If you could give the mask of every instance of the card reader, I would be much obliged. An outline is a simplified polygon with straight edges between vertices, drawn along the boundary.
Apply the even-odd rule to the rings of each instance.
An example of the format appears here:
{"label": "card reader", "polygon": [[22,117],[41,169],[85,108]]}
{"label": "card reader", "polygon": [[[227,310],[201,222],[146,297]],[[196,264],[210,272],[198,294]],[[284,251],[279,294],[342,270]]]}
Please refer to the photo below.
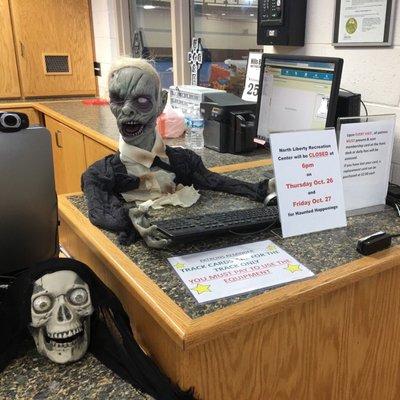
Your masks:
{"label": "card reader", "polygon": [[391,241],[393,236],[383,231],[380,231],[375,233],[368,236],[362,238],[358,240],[357,247],[358,252],[364,255],[370,255],[376,252],[389,248],[391,245]]}

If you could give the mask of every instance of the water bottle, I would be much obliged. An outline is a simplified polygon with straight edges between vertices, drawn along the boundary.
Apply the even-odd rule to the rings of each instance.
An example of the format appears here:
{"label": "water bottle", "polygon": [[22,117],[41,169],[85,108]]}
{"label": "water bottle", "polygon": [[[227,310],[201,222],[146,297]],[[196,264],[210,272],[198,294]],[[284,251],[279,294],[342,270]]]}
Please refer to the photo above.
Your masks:
{"label": "water bottle", "polygon": [[204,119],[192,113],[186,116],[185,120],[186,120],[187,129],[186,138],[186,146],[192,149],[197,150],[204,148],[204,138],[203,134],[204,126]]}

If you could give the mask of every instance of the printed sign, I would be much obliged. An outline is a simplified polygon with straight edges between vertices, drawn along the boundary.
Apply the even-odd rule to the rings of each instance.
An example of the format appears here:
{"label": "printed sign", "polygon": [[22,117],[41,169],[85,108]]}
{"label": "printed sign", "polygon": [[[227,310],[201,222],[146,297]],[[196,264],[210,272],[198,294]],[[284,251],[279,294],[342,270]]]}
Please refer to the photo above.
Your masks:
{"label": "printed sign", "polygon": [[394,137],[395,117],[375,121],[352,123],[347,123],[341,124],[340,131],[339,150],[346,210],[352,210],[379,205],[385,204],[388,187]]}
{"label": "printed sign", "polygon": [[199,303],[207,302],[222,298],[252,291],[259,289],[271,287],[313,276],[313,272],[300,263],[270,240],[269,240],[187,255],[174,257],[167,259],[171,265]]}
{"label": "printed sign", "polygon": [[270,142],[275,175],[281,225],[283,237],[287,237],[346,226],[346,221],[342,181],[340,171],[340,166],[335,133],[334,129],[324,130],[298,131],[270,134]]}
{"label": "printed sign", "polygon": [[242,97],[243,100],[256,102],[258,97],[259,84],[262,53],[250,52],[248,61],[245,86]]}

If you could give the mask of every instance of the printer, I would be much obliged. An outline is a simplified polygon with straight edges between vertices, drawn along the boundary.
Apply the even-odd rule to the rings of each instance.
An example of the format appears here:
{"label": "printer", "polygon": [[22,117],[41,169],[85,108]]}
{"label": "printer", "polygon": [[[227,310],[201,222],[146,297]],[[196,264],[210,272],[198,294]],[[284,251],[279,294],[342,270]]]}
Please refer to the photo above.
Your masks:
{"label": "printer", "polygon": [[239,97],[230,93],[208,93],[204,95],[204,99],[200,106],[200,111],[204,121],[204,146],[222,153],[230,153],[234,154],[248,152],[254,150],[257,146],[254,140],[256,135],[255,128],[255,123],[256,103],[243,100]]}

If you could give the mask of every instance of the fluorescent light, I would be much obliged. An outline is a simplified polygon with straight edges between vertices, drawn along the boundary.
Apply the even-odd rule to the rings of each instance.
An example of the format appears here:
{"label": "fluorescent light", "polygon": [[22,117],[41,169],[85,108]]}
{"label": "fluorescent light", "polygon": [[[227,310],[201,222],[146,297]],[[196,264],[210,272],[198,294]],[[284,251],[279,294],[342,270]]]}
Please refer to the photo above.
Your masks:
{"label": "fluorescent light", "polygon": [[144,5],[143,8],[147,10],[151,10],[157,8],[153,5]]}
{"label": "fluorescent light", "polygon": [[253,17],[254,17],[254,13],[250,13],[250,16]]}

